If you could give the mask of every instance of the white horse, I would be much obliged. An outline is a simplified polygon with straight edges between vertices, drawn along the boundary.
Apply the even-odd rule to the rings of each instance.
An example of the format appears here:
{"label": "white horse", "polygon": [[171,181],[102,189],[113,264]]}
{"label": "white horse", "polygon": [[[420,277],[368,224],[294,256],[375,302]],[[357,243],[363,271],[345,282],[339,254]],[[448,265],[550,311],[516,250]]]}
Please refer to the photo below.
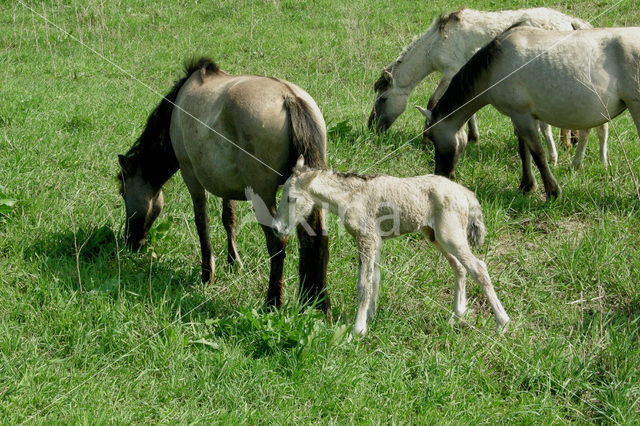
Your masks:
{"label": "white horse", "polygon": [[[608,28],[563,32],[546,30],[525,26],[516,26],[502,34],[475,54],[453,78],[447,90],[432,111],[419,108],[426,118],[425,137],[435,142],[435,173],[450,177],[458,158],[466,145],[463,126],[472,114],[489,103],[511,119],[518,135],[523,172],[520,188],[526,192],[535,187],[535,180],[531,171],[531,154],[542,175],[547,196],[559,196],[561,191],[545,160],[545,155],[538,138],[537,125],[539,119],[560,128],[587,129],[606,123],[628,109],[640,135],[640,28]],[[579,131],[579,154],[586,142],[588,131]]]}
{"label": "white horse", "polygon": [[357,287],[358,305],[353,336],[363,336],[366,332],[368,319],[375,314],[380,278],[378,262],[382,240],[403,234],[421,231],[447,259],[455,274],[455,297],[453,308],[452,320],[463,315],[466,309],[465,280],[466,270],[483,288],[494,314],[499,330],[508,323],[509,319],[493,288],[485,263],[474,256],[468,244],[482,244],[486,232],[484,226],[481,208],[473,192],[458,184],[440,176],[431,175],[403,178],[388,176],[367,176],[312,169],[304,166],[304,159],[300,157],[290,177],[284,185],[281,200],[272,226],[280,236],[288,235],[314,208],[326,208],[340,217],[346,229],[357,241],[360,268]]}
{"label": "white horse", "polygon": [[[553,30],[571,30],[591,27],[590,23],[547,8],[535,8],[492,12],[464,9],[442,15],[434,21],[424,34],[409,45],[392,64],[384,69],[381,76],[374,86],[377,95],[368,123],[369,127],[384,131],[405,111],[410,93],[426,76],[436,71],[442,72],[442,77],[426,108],[432,109],[450,84],[452,78],[474,53],[515,23],[525,21],[532,26]],[[558,156],[550,126],[540,122],[540,129],[546,141],[551,162],[555,167]],[[605,124],[597,128],[600,144],[601,159],[606,166],[606,147],[609,127]],[[478,131],[475,114],[469,120],[469,140],[478,140]],[[581,156],[576,152],[574,163],[579,165]]]}

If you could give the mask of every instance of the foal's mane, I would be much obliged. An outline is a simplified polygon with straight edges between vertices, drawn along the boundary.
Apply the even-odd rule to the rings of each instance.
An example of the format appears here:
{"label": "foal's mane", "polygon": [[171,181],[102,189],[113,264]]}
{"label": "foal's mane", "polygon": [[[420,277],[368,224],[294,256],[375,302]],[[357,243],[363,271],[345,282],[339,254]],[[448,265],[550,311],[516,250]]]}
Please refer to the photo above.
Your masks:
{"label": "foal's mane", "polygon": [[360,174],[352,172],[340,172],[332,171],[333,174],[339,177],[344,178],[353,178],[360,179],[366,181],[373,179],[382,175],[377,174]]}
{"label": "foal's mane", "polygon": [[179,165],[171,144],[169,132],[172,113],[178,93],[191,74],[199,70],[203,76],[207,74],[217,74],[223,72],[210,58],[202,57],[198,59],[194,58],[185,62],[183,70],[184,75],[175,82],[172,88],[148,117],[145,127],[142,133],[127,153],[120,157],[121,169],[117,176],[120,183],[120,190],[122,194],[124,179],[140,167],[143,178],[159,189],[178,169]]}

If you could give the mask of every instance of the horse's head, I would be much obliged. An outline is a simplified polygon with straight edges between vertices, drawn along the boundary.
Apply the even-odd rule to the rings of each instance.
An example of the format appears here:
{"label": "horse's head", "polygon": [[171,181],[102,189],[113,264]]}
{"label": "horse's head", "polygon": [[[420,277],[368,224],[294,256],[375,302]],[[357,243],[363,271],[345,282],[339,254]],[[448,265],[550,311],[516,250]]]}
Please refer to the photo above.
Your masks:
{"label": "horse's head", "polygon": [[408,97],[408,93],[407,89],[397,87],[396,83],[389,69],[385,68],[382,73],[381,77],[374,83],[374,90],[376,94],[376,98],[368,120],[368,128],[372,130],[382,131],[386,131],[397,118],[406,109]]}
{"label": "horse's head", "polygon": [[125,202],[126,211],[125,226],[125,242],[130,249],[137,250],[145,243],[147,234],[151,226],[160,213],[164,202],[162,190],[143,177],[141,168],[131,159],[120,154],[118,158],[121,170],[117,177],[120,181],[120,192]]}
{"label": "horse's head", "polygon": [[460,156],[467,144],[468,139],[465,131],[464,126],[458,129],[453,129],[449,123],[434,117],[433,111],[417,106],[416,107],[425,117],[425,124],[423,132],[423,145],[427,145],[428,141],[432,141],[434,145],[435,174],[447,177],[450,179],[455,179],[455,167]]}
{"label": "horse's head", "polygon": [[281,200],[275,217],[273,221],[272,226],[280,237],[288,236],[298,224],[306,219],[311,213],[314,206],[314,202],[309,195],[308,188],[315,176],[308,167],[304,166],[304,159],[301,155],[297,161],[292,174],[285,183],[283,187]]}

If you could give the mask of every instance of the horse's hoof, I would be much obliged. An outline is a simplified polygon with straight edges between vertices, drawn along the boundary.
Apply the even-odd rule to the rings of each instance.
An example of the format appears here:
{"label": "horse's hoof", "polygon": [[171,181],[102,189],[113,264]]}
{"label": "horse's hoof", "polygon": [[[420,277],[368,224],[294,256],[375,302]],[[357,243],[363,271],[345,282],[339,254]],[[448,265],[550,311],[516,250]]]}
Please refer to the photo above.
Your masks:
{"label": "horse's hoof", "polygon": [[547,199],[548,201],[555,200],[560,200],[562,197],[562,191],[560,187],[559,186],[554,189],[547,192]]}
{"label": "horse's hoof", "polygon": [[520,184],[519,189],[519,190],[525,194],[527,194],[533,191],[536,187],[536,183],[524,183],[524,182]]}
{"label": "horse's hoof", "polygon": [[509,321],[509,319],[508,319],[504,322],[498,322],[496,330],[498,335],[504,335],[506,332],[508,327]]}

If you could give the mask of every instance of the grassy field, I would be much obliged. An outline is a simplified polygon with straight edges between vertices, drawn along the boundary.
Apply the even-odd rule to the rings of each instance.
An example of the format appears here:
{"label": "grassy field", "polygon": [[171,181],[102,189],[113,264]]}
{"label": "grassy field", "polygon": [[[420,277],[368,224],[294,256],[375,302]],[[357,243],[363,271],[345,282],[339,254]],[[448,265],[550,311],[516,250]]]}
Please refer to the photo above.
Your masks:
{"label": "grassy field", "polygon": [[[545,5],[571,13],[599,26],[640,25],[640,4],[637,0],[556,2],[546,1],[299,1],[141,1],[56,0],[19,2],[0,1],[0,423],[365,423],[640,422],[640,206],[634,182],[640,172],[640,144],[628,113],[616,119],[611,130],[609,171],[599,164],[594,134],[581,171],[569,169],[572,153],[562,150],[555,174],[565,193],[562,201],[545,203],[541,190],[527,197],[517,192],[520,170],[517,147],[508,119],[489,107],[480,112],[481,143],[469,147],[457,170],[458,180],[475,191],[484,209],[489,238],[478,252],[488,265],[496,290],[513,322],[504,336],[495,335],[493,318],[481,290],[470,281],[468,288],[470,311],[466,322],[450,328],[447,320],[453,298],[453,276],[448,265],[419,235],[386,241],[382,256],[382,287],[378,313],[364,342],[346,343],[342,338],[355,316],[357,265],[355,244],[332,216],[328,291],[332,300],[331,322],[315,311],[297,312],[297,240],[293,238],[287,249],[285,296],[288,305],[276,313],[262,310],[268,276],[268,257],[262,233],[245,202],[239,209],[238,245],[245,267],[231,272],[224,263],[225,249],[220,200],[211,198],[212,236],[218,262],[213,286],[199,283],[199,253],[189,195],[179,175],[165,186],[166,207],[151,233],[151,244],[139,254],[123,249],[124,208],[116,186],[117,156],[134,142],[152,109],[179,74],[183,59],[196,54],[210,54],[226,72],[273,75],[296,82],[316,99],[329,126],[329,166],[340,170],[365,171],[386,155],[398,151],[368,171],[405,176],[433,171],[433,151],[421,149],[418,139],[423,122],[411,107],[384,136],[372,136],[364,126],[373,100],[372,84],[382,69],[441,12],[464,6],[490,10]],[[438,79],[432,75],[412,96],[409,104],[425,104]]]}

